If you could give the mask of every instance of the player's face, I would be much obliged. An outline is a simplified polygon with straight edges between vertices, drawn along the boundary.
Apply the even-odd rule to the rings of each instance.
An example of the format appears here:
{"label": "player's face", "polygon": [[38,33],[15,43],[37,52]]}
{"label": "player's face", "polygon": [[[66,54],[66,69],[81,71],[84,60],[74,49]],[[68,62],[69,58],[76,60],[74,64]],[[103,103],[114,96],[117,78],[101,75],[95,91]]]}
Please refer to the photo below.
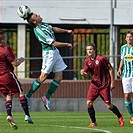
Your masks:
{"label": "player's face", "polygon": [[126,39],[125,39],[127,43],[128,44],[132,44],[133,42],[133,36],[131,34],[127,34],[126,37]]}
{"label": "player's face", "polygon": [[34,13],[32,16],[32,18],[33,22],[37,23],[41,23],[43,19],[40,17],[41,16]]}
{"label": "player's face", "polygon": [[88,55],[88,56],[93,57],[95,55],[95,51],[93,46],[88,46],[86,47],[86,51]]}

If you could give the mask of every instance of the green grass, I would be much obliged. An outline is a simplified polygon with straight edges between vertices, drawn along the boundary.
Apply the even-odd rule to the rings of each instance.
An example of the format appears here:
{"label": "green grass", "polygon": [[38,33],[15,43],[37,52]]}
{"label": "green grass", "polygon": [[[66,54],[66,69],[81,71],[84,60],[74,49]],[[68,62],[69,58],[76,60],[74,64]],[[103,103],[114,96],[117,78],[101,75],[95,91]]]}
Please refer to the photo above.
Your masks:
{"label": "green grass", "polygon": [[13,115],[16,122],[18,126],[18,130],[12,130],[9,124],[6,120],[6,113],[2,112],[0,114],[0,133],[133,133],[133,124],[132,126],[129,122],[129,115],[126,113],[124,113],[125,124],[124,127],[119,127],[119,125],[116,116],[114,115],[110,112],[96,113],[98,127],[94,128],[87,128],[90,122],[89,116],[88,116],[87,112],[56,112],[50,111],[52,112],[31,112],[31,115],[34,122],[34,124],[28,124],[28,123],[24,121],[24,116],[23,112],[13,112]]}

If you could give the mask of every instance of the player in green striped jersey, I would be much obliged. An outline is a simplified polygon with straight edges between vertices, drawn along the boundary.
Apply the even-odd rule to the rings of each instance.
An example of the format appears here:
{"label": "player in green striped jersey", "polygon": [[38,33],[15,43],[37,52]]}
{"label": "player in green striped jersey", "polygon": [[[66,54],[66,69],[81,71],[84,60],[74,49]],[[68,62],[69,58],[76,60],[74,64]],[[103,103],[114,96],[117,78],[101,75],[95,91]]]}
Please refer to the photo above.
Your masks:
{"label": "player in green striped jersey", "polygon": [[56,41],[54,34],[55,33],[69,33],[73,35],[73,31],[56,27],[52,27],[52,26],[44,22],[42,22],[43,19],[38,15],[34,13],[31,13],[27,19],[28,23],[33,26],[34,32],[36,37],[41,44],[42,46],[42,55],[43,59],[41,73],[39,77],[33,83],[28,93],[26,94],[27,98],[30,98],[32,95],[40,86],[47,78],[51,71],[52,72],[54,73],[54,79],[51,83],[49,88],[45,96],[42,97],[42,99],[44,103],[45,108],[48,110],[50,110],[50,100],[51,94],[55,92],[59,85],[61,81],[63,76],[62,72],[67,66],[64,62],[61,56],[57,47],[68,47],[72,48],[72,44],[70,43],[60,42]]}
{"label": "player in green striped jersey", "polygon": [[130,123],[133,124],[133,111],[131,98],[131,94],[133,91],[133,33],[132,31],[128,31],[126,34],[126,39],[125,39],[127,43],[121,47],[121,60],[119,66],[119,68],[117,74],[118,76],[122,76],[122,82],[124,94],[125,101],[124,102],[128,112],[129,113],[131,117],[130,118]]}

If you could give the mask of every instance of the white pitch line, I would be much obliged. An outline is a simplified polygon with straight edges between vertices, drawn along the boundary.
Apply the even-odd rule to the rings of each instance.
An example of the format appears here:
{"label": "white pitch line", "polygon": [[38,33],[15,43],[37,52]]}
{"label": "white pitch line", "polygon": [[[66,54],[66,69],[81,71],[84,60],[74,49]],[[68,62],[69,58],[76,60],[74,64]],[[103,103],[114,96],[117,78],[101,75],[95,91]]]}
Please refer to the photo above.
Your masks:
{"label": "white pitch line", "polygon": [[110,131],[98,129],[96,128],[92,128],[80,127],[68,126],[63,126],[55,125],[51,125],[57,127],[72,128],[76,128],[81,129],[91,130],[98,131],[106,133],[112,133]]}

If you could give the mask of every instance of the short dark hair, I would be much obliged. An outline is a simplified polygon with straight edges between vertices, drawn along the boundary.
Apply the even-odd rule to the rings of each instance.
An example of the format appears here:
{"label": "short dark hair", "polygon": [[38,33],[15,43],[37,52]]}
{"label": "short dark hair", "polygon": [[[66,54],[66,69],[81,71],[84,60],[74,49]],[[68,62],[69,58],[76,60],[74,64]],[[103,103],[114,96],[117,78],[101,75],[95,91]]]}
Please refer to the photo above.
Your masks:
{"label": "short dark hair", "polygon": [[33,16],[33,11],[32,13],[30,13],[28,17],[26,19],[28,23],[32,26],[35,26],[32,19],[31,18],[32,14]]}
{"label": "short dark hair", "polygon": [[86,46],[91,46],[95,49],[93,50],[96,50],[96,46],[95,43],[89,43],[85,46],[88,47]]}

